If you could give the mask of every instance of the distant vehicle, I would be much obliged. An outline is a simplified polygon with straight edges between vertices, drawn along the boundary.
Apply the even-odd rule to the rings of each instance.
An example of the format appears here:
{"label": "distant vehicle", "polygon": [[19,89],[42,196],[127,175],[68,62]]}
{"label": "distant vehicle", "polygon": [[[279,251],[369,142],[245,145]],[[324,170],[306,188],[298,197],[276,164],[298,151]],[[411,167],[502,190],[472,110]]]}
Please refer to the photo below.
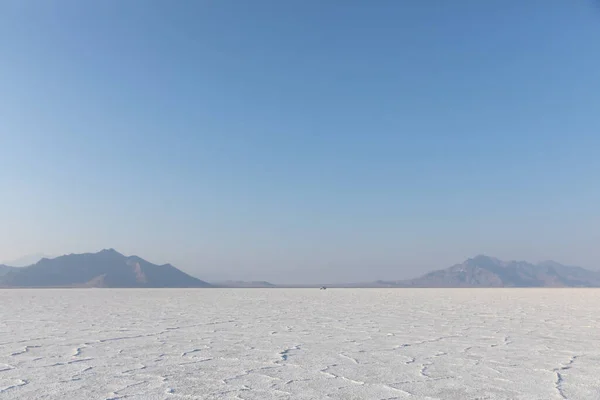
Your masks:
{"label": "distant vehicle", "polygon": [[324,286],[320,287],[320,290],[324,290],[328,289]]}

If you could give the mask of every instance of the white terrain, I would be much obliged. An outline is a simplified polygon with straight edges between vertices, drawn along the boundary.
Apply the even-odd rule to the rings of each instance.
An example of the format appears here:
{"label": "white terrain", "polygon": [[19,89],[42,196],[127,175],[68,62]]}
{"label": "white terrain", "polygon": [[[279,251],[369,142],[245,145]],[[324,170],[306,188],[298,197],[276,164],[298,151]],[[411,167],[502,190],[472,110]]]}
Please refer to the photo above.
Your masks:
{"label": "white terrain", "polygon": [[129,289],[49,289],[0,291],[0,399],[145,399],[341,399],[525,399],[600,399],[600,289],[335,289],[323,290],[315,289]]}

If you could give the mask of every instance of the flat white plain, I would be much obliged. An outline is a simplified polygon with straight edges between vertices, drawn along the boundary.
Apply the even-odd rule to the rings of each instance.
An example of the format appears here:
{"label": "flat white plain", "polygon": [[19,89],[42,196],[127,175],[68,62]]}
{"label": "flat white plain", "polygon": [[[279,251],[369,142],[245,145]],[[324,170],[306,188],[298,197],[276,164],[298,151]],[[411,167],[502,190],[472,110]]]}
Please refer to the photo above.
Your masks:
{"label": "flat white plain", "polygon": [[225,289],[175,290],[49,289],[45,290],[0,290],[0,399],[353,399],[600,399],[600,289],[355,289]]}

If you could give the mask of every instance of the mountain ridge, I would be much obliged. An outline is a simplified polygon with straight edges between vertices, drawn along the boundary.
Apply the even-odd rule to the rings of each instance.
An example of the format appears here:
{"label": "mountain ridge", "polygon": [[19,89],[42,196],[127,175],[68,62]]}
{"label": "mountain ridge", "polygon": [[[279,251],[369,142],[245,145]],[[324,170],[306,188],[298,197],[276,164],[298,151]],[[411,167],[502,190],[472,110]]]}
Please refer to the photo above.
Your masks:
{"label": "mountain ridge", "polygon": [[[26,267],[14,267],[0,264],[0,288],[26,287],[91,287],[114,288],[202,288],[206,287],[229,288],[310,288],[323,286],[319,284],[275,284],[265,281],[249,281],[233,280],[210,283],[196,278],[176,268],[170,264],[155,265],[137,256],[126,256],[113,249],[105,249],[95,253],[69,254],[53,258],[43,258],[36,263]],[[481,254],[444,269],[434,270],[416,278],[403,280],[380,280],[372,282],[327,284],[326,287],[367,288],[428,288],[454,287],[459,288],[539,287],[600,287],[600,272],[573,266],[568,266],[549,260],[534,264],[526,261],[505,261]]]}
{"label": "mountain ridge", "polygon": [[169,264],[159,265],[153,264],[137,256],[126,256],[113,249],[105,249],[95,253],[68,254],[54,258],[43,258],[36,263],[26,267],[2,269],[6,272],[0,272],[0,287],[94,287],[117,288],[157,288],[180,287],[210,287],[210,284],[185,273]]}
{"label": "mountain ridge", "polygon": [[31,254],[20,257],[16,259],[11,260],[7,260],[0,262],[0,264],[7,266],[14,267],[24,267],[32,265],[36,263],[43,258],[51,258],[53,257],[43,253],[34,253],[36,254]]}
{"label": "mountain ridge", "polygon": [[447,268],[433,271],[413,279],[393,281],[378,281],[377,284],[393,287],[492,287],[600,287],[600,272],[589,270],[579,267],[568,266],[552,261],[545,261],[535,264],[524,261],[505,261],[484,255],[479,255]]}

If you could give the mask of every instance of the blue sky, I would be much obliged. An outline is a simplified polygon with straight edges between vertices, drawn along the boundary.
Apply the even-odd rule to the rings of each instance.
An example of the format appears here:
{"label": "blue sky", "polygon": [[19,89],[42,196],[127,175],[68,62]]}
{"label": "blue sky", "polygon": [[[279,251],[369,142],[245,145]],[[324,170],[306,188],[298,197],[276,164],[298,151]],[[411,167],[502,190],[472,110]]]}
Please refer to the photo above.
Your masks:
{"label": "blue sky", "polygon": [[182,1],[22,2],[14,0],[0,3],[0,260],[36,253],[57,254],[113,248],[157,262],[169,262],[204,279],[265,279],[280,282],[347,281],[402,278],[450,265],[480,252],[506,259],[548,259],[600,269],[600,184],[600,8],[593,0],[464,1]]}

